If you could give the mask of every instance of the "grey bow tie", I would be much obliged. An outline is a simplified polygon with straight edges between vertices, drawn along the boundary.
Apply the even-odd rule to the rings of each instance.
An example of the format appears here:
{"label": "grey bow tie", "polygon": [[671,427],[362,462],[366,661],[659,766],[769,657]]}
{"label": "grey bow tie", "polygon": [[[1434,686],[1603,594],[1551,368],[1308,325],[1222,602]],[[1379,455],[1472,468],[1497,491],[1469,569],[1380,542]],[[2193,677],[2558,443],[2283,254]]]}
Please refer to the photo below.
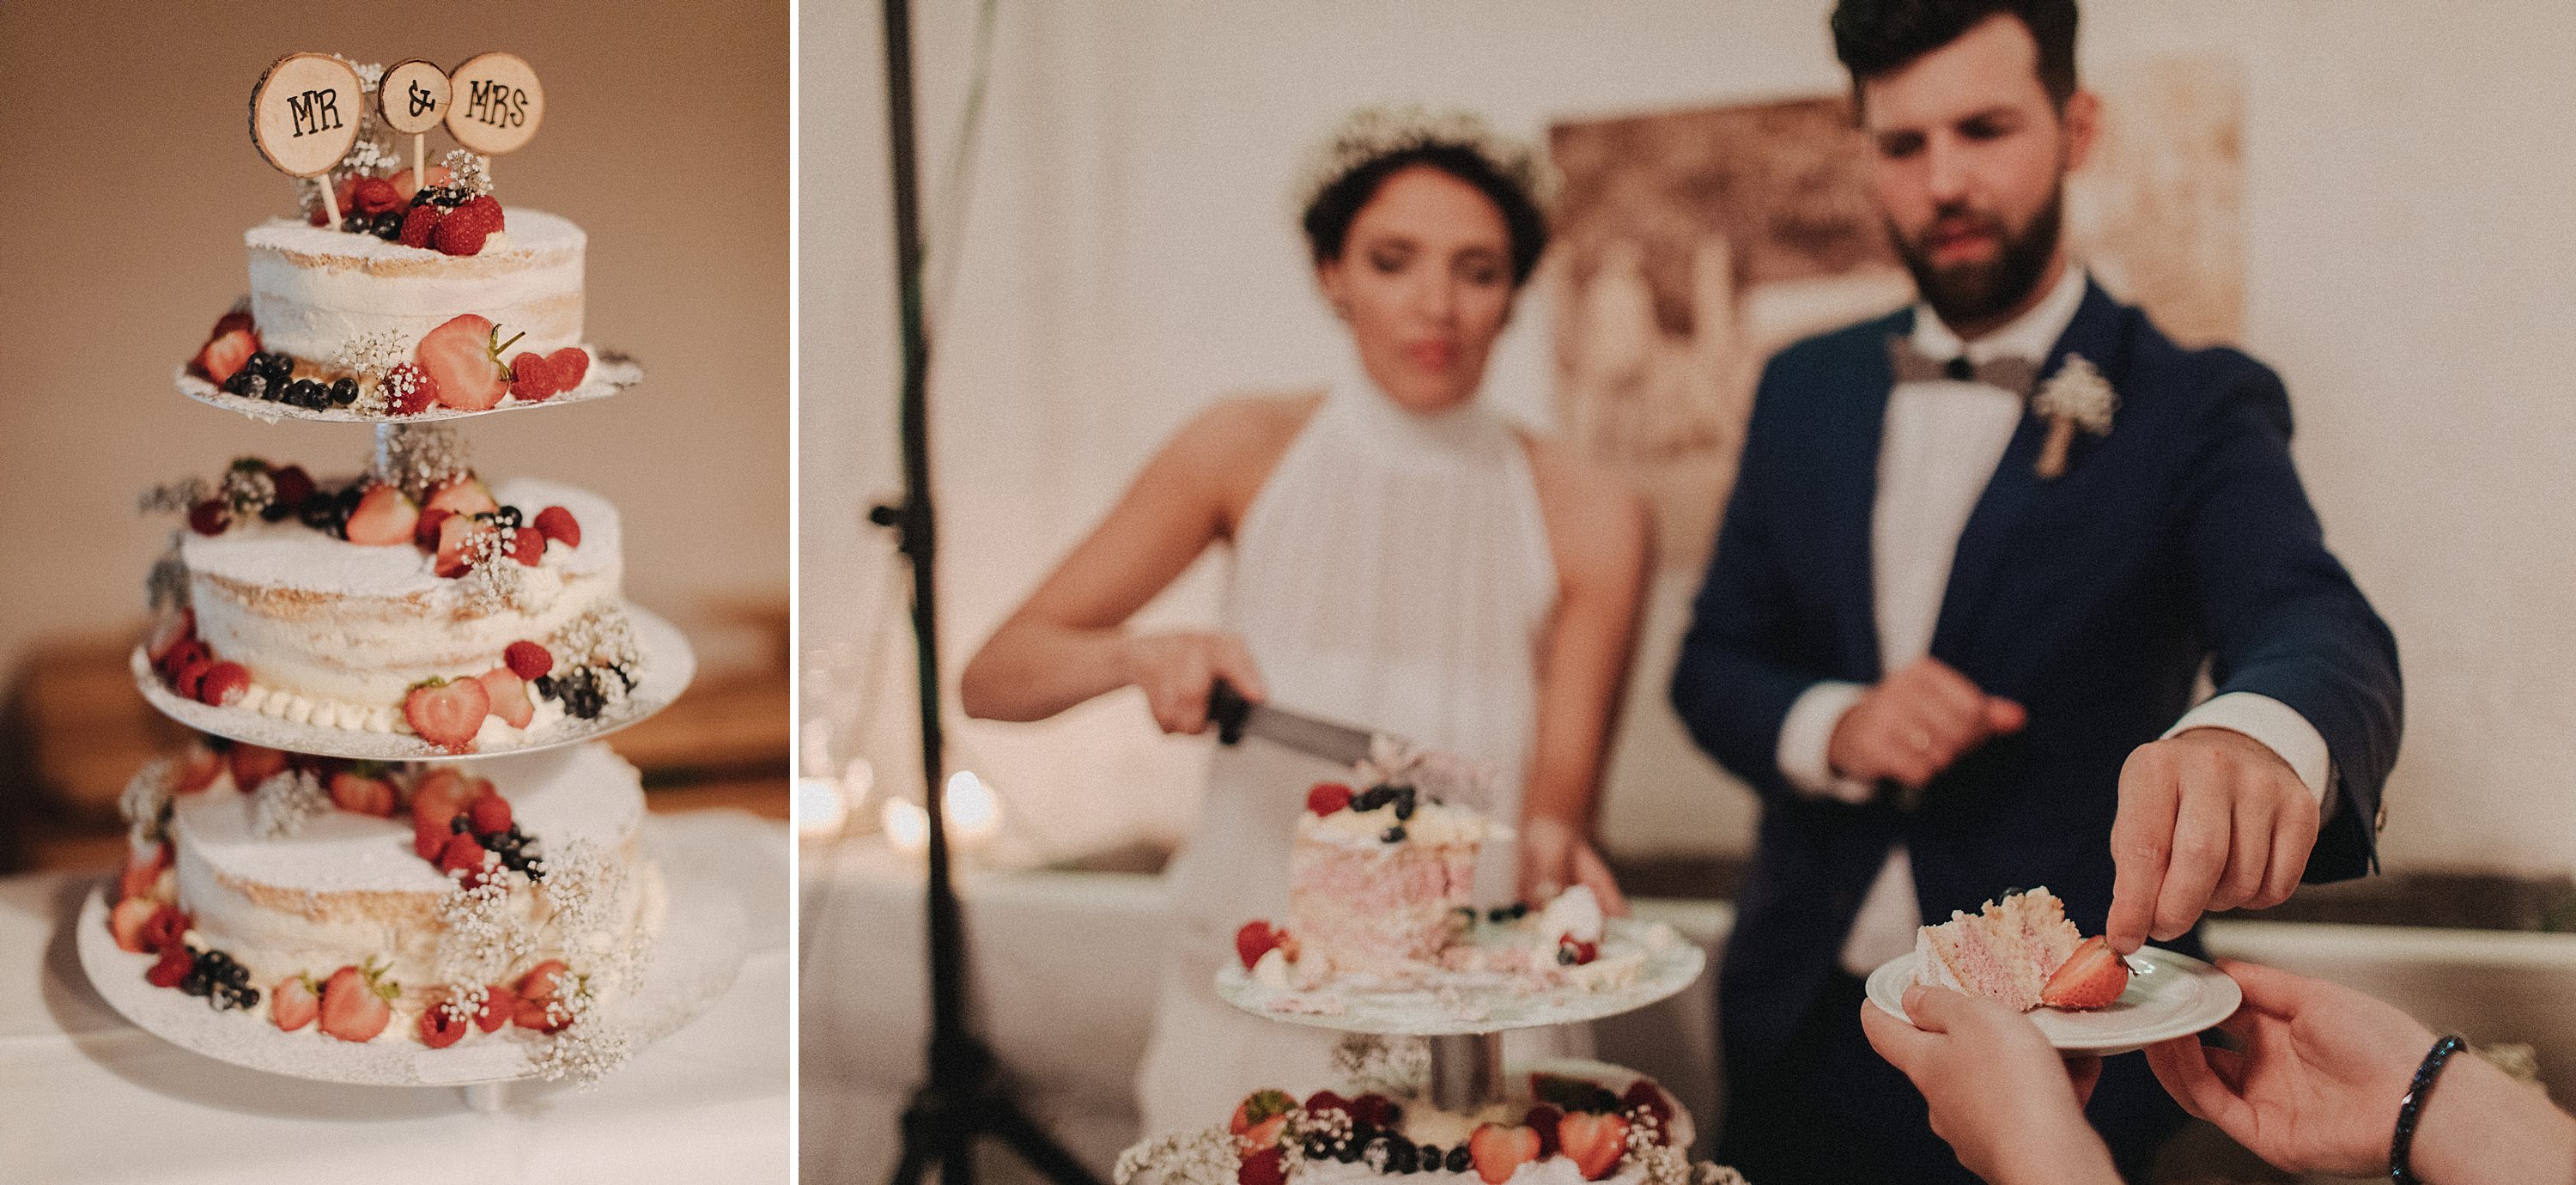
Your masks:
{"label": "grey bow tie", "polygon": [[1999,356],[1974,365],[1963,355],[1945,359],[1936,359],[1920,351],[1908,335],[1891,335],[1888,341],[1889,356],[1897,383],[1946,380],[1983,383],[2026,397],[2037,381],[2037,366],[2032,360],[2018,356]]}

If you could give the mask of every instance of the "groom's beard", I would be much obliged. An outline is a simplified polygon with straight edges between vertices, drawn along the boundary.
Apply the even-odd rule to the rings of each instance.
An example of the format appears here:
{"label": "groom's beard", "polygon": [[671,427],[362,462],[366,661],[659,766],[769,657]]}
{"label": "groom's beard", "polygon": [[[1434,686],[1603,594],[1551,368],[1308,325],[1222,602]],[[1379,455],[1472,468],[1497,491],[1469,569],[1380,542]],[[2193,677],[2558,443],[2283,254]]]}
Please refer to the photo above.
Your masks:
{"label": "groom's beard", "polygon": [[2000,248],[1990,261],[1937,266],[1929,259],[1929,248],[1889,226],[1890,236],[1924,300],[1945,324],[1953,327],[1998,321],[2027,301],[2045,272],[2061,231],[2063,190],[2061,185],[2025,228],[2015,234],[1996,217],[1953,206],[1937,212],[1933,226],[1967,217],[1995,235]]}

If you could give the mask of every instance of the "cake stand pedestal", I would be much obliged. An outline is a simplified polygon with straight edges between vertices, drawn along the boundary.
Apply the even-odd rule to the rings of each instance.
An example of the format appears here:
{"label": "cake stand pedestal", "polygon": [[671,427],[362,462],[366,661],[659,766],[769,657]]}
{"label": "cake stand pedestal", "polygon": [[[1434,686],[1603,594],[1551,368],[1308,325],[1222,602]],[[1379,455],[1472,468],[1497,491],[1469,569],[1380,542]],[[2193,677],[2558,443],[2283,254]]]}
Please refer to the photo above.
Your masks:
{"label": "cake stand pedestal", "polygon": [[1462,1113],[1505,1097],[1504,1064],[1501,1032],[1433,1035],[1427,1038],[1430,1065],[1429,1092],[1433,1104],[1443,1110]]}
{"label": "cake stand pedestal", "polygon": [[508,1082],[471,1083],[458,1088],[468,1110],[478,1114],[496,1114],[506,1107]]}

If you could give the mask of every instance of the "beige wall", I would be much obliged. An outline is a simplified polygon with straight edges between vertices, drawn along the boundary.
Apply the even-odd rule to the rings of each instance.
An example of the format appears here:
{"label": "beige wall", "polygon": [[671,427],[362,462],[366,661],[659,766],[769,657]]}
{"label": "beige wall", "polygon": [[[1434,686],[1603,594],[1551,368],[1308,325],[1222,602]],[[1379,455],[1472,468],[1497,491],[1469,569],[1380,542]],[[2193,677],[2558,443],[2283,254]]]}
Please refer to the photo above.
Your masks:
{"label": "beige wall", "polygon": [[289,181],[266,166],[246,136],[244,110],[253,82],[276,55],[309,49],[386,63],[414,55],[450,65],[484,49],[509,49],[530,60],[547,86],[547,119],[531,146],[495,165],[503,205],[562,213],[589,232],[587,329],[593,342],[635,353],[649,369],[646,384],[605,403],[474,419],[464,429],[486,473],[558,476],[610,496],[627,519],[627,587],[644,605],[683,617],[707,597],[785,597],[788,567],[788,5],[537,2],[84,4],[65,0],[8,0],[0,19],[0,415],[0,673],[39,636],[110,629],[141,617],[141,578],[169,526],[132,512],[140,488],[255,453],[345,473],[364,459],[369,430],[347,425],[260,424],[182,399],[169,376],[247,283],[241,231],[295,206]]}
{"label": "beige wall", "polygon": [[[2408,0],[2098,0],[2086,6],[2084,59],[2096,68],[2168,53],[2225,55],[2245,70],[2246,344],[2286,376],[2300,420],[2296,452],[2330,539],[2400,636],[2409,694],[2405,751],[2390,790],[2390,865],[2471,865],[2560,874],[2576,862],[2576,474],[2576,399],[2569,399],[2576,242],[2567,232],[2576,156],[2562,65],[2576,55],[2576,8],[2524,2],[2425,5]],[[1285,202],[1305,145],[1353,105],[1396,100],[1472,107],[1524,135],[1558,118],[1830,92],[1845,84],[1823,32],[1827,0],[1661,0],[1585,6],[1538,0],[1394,5],[1334,2],[1002,5],[989,113],[967,207],[932,206],[943,227],[964,226],[936,389],[949,673],[1094,519],[1159,441],[1205,402],[1231,390],[1314,381],[1347,345],[1313,294]],[[807,376],[808,460],[809,661],[857,632],[881,565],[869,546],[849,545],[819,568],[816,532],[843,532],[863,484],[889,481],[892,372],[866,351],[891,322],[871,4],[808,0],[810,62],[866,72],[827,107],[809,90],[808,167],[805,207],[834,229],[809,231],[807,294],[831,293],[834,330],[863,344],[825,347],[809,319]],[[1041,850],[1067,851],[1188,825],[1201,751],[1154,737],[1140,701],[1122,694],[1040,727],[960,726],[957,757],[994,779]],[[1748,800],[1687,745],[1660,696],[1694,572],[1661,581],[1610,794],[1607,834],[1627,850],[1742,848]],[[924,4],[925,162],[952,151],[974,4]],[[1539,423],[1547,416],[1544,298],[1525,305],[1496,358],[1486,397]],[[870,684],[861,658],[842,653],[832,710],[875,699],[874,726],[834,745],[901,767],[901,663]],[[1211,619],[1214,589],[1202,569],[1150,611],[1160,621]],[[813,368],[823,348],[851,349],[854,369]],[[821,270],[825,245],[855,273]]]}

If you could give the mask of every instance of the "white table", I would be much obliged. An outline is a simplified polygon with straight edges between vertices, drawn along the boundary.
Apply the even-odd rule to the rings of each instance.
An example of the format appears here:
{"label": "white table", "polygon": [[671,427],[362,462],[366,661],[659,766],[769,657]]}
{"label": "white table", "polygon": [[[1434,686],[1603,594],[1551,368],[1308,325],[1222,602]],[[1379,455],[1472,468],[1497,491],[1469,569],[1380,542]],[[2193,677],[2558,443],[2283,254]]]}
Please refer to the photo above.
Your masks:
{"label": "white table", "polygon": [[785,1182],[789,1174],[787,839],[783,826],[726,810],[654,820],[675,841],[738,849],[753,949],[733,988],[707,1013],[590,1089],[542,1082],[511,1083],[501,1112],[473,1114],[457,1089],[345,1086],[283,1078],[242,1069],[174,1047],[129,1024],[97,995],[80,969],[70,922],[99,876],[55,873],[0,879],[0,1180],[37,1182],[513,1182]]}

